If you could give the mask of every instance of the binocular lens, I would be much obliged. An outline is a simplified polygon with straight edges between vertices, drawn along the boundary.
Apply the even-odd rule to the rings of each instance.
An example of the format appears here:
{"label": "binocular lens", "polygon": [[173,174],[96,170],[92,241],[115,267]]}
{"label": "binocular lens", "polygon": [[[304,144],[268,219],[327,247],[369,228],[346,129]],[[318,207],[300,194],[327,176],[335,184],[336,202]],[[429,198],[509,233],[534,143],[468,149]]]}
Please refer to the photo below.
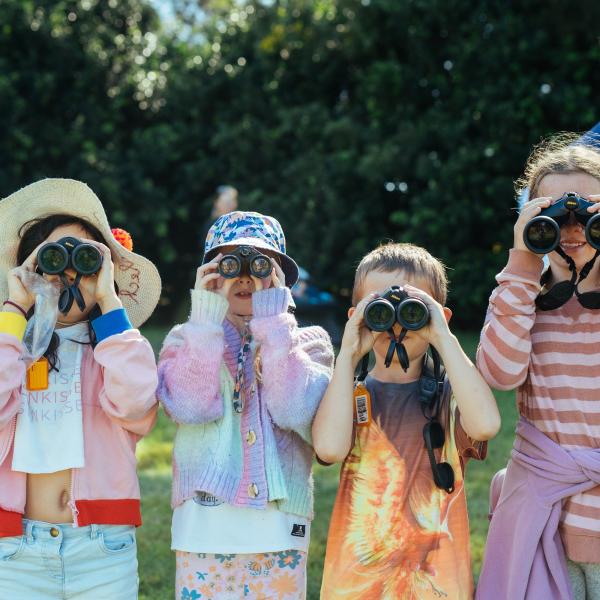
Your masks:
{"label": "binocular lens", "polygon": [[82,244],[73,251],[72,258],[72,263],[75,270],[84,275],[90,275],[99,271],[102,261],[102,257],[97,248],[89,244]]}
{"label": "binocular lens", "polygon": [[404,328],[414,330],[422,328],[428,321],[429,317],[429,313],[426,305],[419,300],[409,299],[401,303],[398,307],[398,321]]}
{"label": "binocular lens", "polygon": [[552,251],[558,243],[560,232],[558,225],[552,219],[545,217],[541,217],[537,219],[532,219],[525,230],[524,239],[526,244],[531,251],[538,253],[546,253]]}
{"label": "binocular lens", "polygon": [[366,308],[364,317],[366,325],[373,331],[387,331],[395,323],[395,311],[393,305],[389,302],[385,300],[373,300]]}
{"label": "binocular lens", "polygon": [[251,266],[251,274],[259,278],[264,278],[268,277],[272,270],[272,266],[270,262],[267,258],[263,256],[259,256],[252,261]]}
{"label": "binocular lens", "polygon": [[62,272],[68,265],[68,253],[63,247],[56,244],[49,244],[41,249],[38,255],[38,267],[44,272],[48,274],[56,274]]}
{"label": "binocular lens", "polygon": [[225,256],[219,263],[219,271],[222,276],[226,278],[231,278],[235,277],[239,274],[240,270],[240,262],[236,257],[232,256]]}
{"label": "binocular lens", "polygon": [[600,250],[600,215],[594,215],[590,220],[587,225],[586,232],[586,237],[588,242],[591,246],[597,250]]}

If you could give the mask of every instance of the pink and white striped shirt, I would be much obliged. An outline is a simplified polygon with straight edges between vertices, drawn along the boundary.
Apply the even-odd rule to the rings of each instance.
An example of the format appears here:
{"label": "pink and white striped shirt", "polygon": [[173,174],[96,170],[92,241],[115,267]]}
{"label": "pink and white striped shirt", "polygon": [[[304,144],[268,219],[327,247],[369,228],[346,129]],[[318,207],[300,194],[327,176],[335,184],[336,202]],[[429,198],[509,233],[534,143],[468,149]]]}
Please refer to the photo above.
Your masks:
{"label": "pink and white striped shirt", "polygon": [[[526,251],[511,249],[507,266],[496,277],[498,286],[491,295],[486,319],[477,353],[477,367],[490,386],[503,390],[516,389],[518,411],[543,433],[567,450],[600,447],[600,310],[585,309],[574,296],[562,307],[549,311],[536,311],[535,299],[541,288],[540,281],[543,265],[541,258]],[[573,561],[599,563],[600,551],[600,485],[590,491],[572,496],[564,503],[560,531],[567,556]]]}

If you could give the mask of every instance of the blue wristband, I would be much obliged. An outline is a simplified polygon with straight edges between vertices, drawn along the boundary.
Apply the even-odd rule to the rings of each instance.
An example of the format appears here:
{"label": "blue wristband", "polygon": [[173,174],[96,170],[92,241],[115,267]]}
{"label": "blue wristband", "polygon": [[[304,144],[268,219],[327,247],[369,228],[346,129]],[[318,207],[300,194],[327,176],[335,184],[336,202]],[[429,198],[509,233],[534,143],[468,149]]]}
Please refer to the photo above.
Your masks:
{"label": "blue wristband", "polygon": [[124,308],[117,308],[95,319],[91,323],[98,343],[109,337],[133,328],[131,324]]}

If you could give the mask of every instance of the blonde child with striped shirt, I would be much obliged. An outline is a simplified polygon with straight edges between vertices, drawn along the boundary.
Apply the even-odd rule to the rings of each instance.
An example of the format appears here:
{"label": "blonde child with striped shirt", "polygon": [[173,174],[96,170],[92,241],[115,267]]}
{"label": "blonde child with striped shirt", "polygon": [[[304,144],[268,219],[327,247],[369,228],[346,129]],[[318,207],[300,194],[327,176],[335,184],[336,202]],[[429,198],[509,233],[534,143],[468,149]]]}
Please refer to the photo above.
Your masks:
{"label": "blonde child with striped shirt", "polygon": [[541,255],[528,250],[522,234],[529,221],[570,191],[594,204],[587,209],[591,216],[600,210],[600,151],[563,135],[540,145],[529,158],[523,178],[517,183],[518,189],[528,187],[530,200],[523,206],[514,228],[514,242],[507,265],[497,276],[498,287],[493,291],[477,354],[477,366],[489,385],[502,390],[516,389],[520,417],[512,456],[505,473],[499,474],[492,483],[492,520],[476,597],[517,600],[521,598],[600,599],[600,293],[600,264],[596,251],[586,240],[584,228],[572,215],[560,229],[560,246],[547,255],[546,267]]}

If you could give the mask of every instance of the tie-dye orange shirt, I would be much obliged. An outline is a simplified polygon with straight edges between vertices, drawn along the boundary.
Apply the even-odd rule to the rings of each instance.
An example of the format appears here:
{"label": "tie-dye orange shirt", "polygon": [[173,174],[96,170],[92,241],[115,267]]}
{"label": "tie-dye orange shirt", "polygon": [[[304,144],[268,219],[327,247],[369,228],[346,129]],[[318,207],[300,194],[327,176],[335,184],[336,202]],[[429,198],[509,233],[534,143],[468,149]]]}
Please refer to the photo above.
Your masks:
{"label": "tie-dye orange shirt", "polygon": [[455,472],[455,489],[450,495],[435,486],[422,435],[425,419],[421,411],[418,395],[418,382],[403,384],[383,383],[368,377],[366,384],[371,396],[372,418],[370,425],[357,427],[355,445],[342,466],[339,488],[330,525],[321,594],[323,600],[465,600],[473,597],[469,541],[469,527],[463,478],[466,458],[484,459],[487,444],[472,441],[462,429],[455,401],[447,384],[444,391],[443,408],[446,442],[443,449],[435,451],[438,462],[449,462]]}

